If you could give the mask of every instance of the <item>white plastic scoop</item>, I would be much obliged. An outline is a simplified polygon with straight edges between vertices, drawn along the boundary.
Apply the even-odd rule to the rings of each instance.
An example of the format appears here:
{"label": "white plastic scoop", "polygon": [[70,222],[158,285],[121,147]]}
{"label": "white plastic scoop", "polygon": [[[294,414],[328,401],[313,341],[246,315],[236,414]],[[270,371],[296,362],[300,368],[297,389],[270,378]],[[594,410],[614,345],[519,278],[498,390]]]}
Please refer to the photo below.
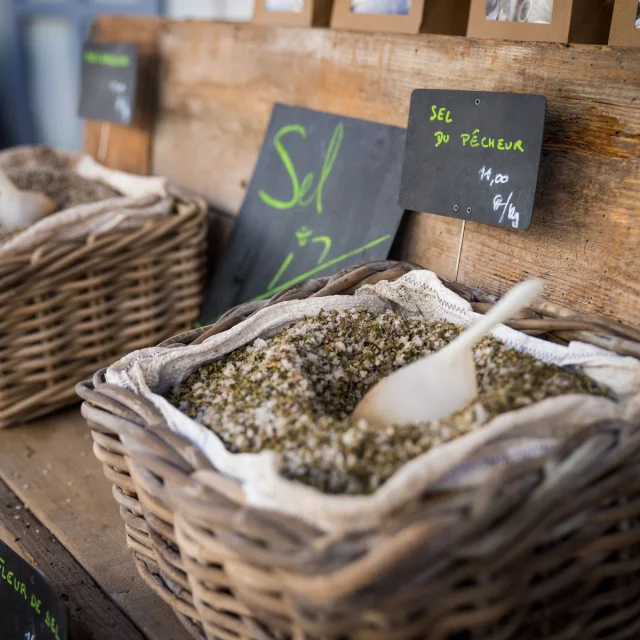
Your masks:
{"label": "white plastic scoop", "polygon": [[528,280],[515,286],[482,318],[441,350],[400,369],[378,382],[360,401],[352,415],[353,420],[365,419],[371,427],[382,428],[394,424],[409,424],[444,418],[470,404],[477,395],[476,372],[472,349],[498,324],[512,317],[541,293],[544,283],[539,280]]}
{"label": "white plastic scoop", "polygon": [[56,202],[43,193],[18,189],[15,185],[1,169],[0,171],[0,226],[11,229],[29,226],[44,217],[54,212],[57,208]]}

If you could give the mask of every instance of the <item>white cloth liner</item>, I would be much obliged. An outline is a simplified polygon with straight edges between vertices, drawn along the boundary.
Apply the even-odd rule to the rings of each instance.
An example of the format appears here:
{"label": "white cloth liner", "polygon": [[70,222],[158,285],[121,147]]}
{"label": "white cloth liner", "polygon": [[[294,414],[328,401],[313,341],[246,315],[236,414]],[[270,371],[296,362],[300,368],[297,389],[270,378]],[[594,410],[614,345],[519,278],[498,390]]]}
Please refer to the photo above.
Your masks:
{"label": "white cloth liner", "polygon": [[[531,353],[543,361],[560,365],[581,365],[589,374],[593,370],[628,402],[617,403],[605,398],[574,395],[550,399],[524,409],[501,415],[475,431],[427,452],[405,465],[374,494],[367,496],[328,496],[311,487],[287,479],[278,474],[280,458],[275,452],[265,451],[258,454],[231,454],[215,434],[173,407],[162,395],[186,379],[194,370],[266,335],[270,335],[297,320],[316,315],[321,310],[365,309],[379,313],[392,306],[403,313],[432,320],[446,320],[465,328],[477,318],[469,303],[445,287],[433,272],[412,271],[395,282],[383,282],[361,288],[355,296],[337,296],[285,302],[265,308],[238,325],[195,346],[144,349],[128,355],[107,369],[106,381],[130,390],[150,400],[160,411],[170,427],[198,446],[217,469],[241,482],[246,502],[250,505],[297,516],[329,532],[341,533],[366,529],[379,525],[390,511],[423,492],[427,485],[454,487],[481,482],[491,472],[513,460],[544,455],[553,451],[561,439],[598,420],[640,416],[640,362],[581,343],[572,343],[568,348],[531,337],[502,325],[493,332],[493,336],[519,351]],[[485,457],[474,458],[466,468],[464,460],[480,446],[491,442]]]}

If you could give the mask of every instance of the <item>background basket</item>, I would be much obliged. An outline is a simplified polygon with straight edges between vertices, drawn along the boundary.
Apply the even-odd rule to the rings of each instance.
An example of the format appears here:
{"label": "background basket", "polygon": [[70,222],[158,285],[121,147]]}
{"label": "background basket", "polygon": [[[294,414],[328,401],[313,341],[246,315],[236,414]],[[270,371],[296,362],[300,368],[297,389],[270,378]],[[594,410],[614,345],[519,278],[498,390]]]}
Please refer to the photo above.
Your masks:
{"label": "background basket", "polygon": [[[150,586],[172,605],[191,633],[199,639],[336,638],[395,640],[421,638],[483,639],[574,638],[636,638],[640,627],[640,424],[622,421],[593,424],[550,456],[508,465],[481,486],[437,492],[429,490],[393,515],[382,528],[346,537],[331,536],[297,519],[247,507],[238,484],[215,471],[194,446],[169,430],[160,413],[146,399],[104,382],[103,370],[77,388],[94,440],[94,451],[113,487],[138,569]],[[353,268],[328,279],[312,280],[285,291],[267,303],[250,303],[236,308],[211,327],[190,331],[165,342],[163,346],[193,344],[233,326],[262,306],[283,300],[352,293],[362,284],[395,279],[414,267],[406,263],[380,262]],[[636,330],[598,318],[567,316],[568,310],[544,305],[514,322],[529,322],[525,330],[559,339],[574,331],[596,343],[606,342],[636,354],[640,346]],[[471,289],[456,287],[479,310],[485,309],[496,300]]]}
{"label": "background basket", "polygon": [[0,257],[0,427],[5,427],[38,417],[77,400],[74,389],[76,383],[133,350],[152,345],[192,326],[200,311],[205,263],[206,207],[202,200],[172,193],[172,212],[168,215],[151,217],[142,224],[118,227],[65,240],[52,236],[40,242],[37,247]]}

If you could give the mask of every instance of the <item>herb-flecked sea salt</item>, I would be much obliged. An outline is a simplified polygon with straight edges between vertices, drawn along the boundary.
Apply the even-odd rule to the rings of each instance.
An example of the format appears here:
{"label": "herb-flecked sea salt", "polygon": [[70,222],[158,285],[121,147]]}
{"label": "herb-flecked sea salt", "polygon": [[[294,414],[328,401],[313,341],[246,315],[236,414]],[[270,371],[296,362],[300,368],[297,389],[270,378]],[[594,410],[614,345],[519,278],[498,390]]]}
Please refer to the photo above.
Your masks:
{"label": "herb-flecked sea salt", "polygon": [[56,202],[60,210],[111,198],[121,195],[118,191],[100,182],[89,180],[82,177],[70,170],[62,170],[45,167],[23,167],[7,169],[7,175],[19,189],[32,190],[46,194]]}
{"label": "herb-flecked sea salt", "polygon": [[586,377],[542,362],[529,355],[518,353],[493,338],[485,338],[474,350],[479,389],[477,401],[446,419],[415,425],[392,425],[381,431],[370,429],[365,421],[353,422],[349,418],[357,403],[376,382],[397,369],[448,344],[461,332],[454,324],[407,318],[391,311],[379,315],[367,311],[331,312],[298,322],[268,340],[261,339],[212,364],[200,367],[187,381],[172,391],[171,402],[185,413],[215,432],[231,452],[257,452],[268,449],[282,454],[284,476],[315,486],[327,493],[370,494],[405,463],[433,447],[466,434],[499,414],[529,405],[543,399],[569,393],[604,394],[603,390]]}

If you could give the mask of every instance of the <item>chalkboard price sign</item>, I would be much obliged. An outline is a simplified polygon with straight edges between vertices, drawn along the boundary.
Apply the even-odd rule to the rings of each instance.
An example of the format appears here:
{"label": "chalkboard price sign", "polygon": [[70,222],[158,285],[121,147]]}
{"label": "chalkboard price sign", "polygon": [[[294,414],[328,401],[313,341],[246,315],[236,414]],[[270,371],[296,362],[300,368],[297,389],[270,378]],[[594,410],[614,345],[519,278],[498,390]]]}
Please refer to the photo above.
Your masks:
{"label": "chalkboard price sign", "polygon": [[228,246],[205,299],[202,317],[203,324],[209,324],[232,306],[252,300],[264,300],[291,286],[309,278],[329,276],[346,267],[369,260],[386,258],[404,211],[397,203],[405,135],[405,129],[294,107],[275,105],[255,170]]}
{"label": "chalkboard price sign", "polygon": [[5,640],[66,640],[68,636],[68,627],[67,612],[65,604],[48,584],[42,574],[25,561],[0,539],[0,639]]}
{"label": "chalkboard price sign", "polygon": [[531,224],[539,170],[546,112],[546,99],[543,95],[506,93],[436,90],[415,90],[412,95],[399,202],[406,209],[471,220],[525,231]]}
{"label": "chalkboard price sign", "polygon": [[107,121],[128,126],[133,122],[136,102],[138,58],[137,45],[129,43],[86,43],[83,50],[81,92],[79,107],[79,117],[102,121]]}

